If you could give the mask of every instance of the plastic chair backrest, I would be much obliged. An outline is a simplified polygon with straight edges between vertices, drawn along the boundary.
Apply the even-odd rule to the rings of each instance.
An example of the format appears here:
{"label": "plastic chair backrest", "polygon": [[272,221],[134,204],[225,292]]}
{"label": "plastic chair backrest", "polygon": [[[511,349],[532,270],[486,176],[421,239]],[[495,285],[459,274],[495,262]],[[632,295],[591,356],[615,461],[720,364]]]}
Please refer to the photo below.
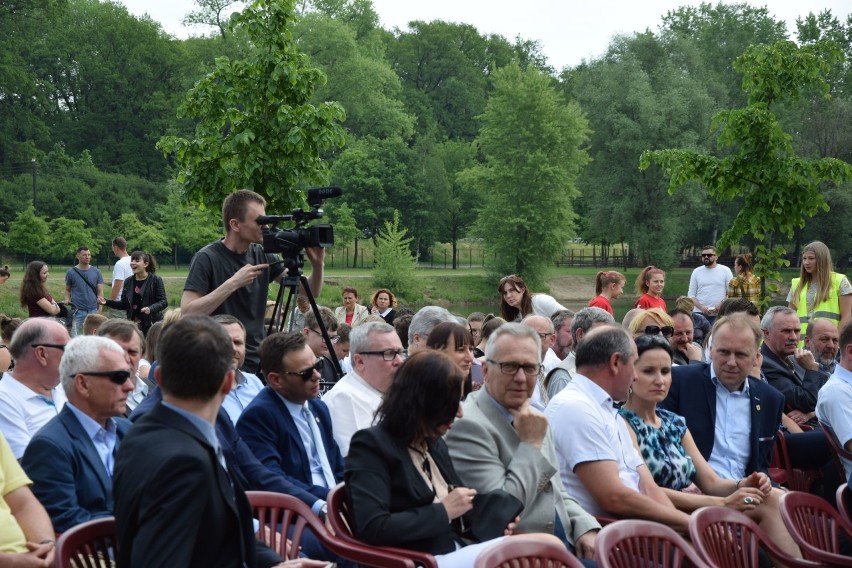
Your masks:
{"label": "plastic chair backrest", "polygon": [[836,494],[836,502],[838,510],[847,523],[852,524],[852,490],[849,488],[847,483],[843,483],[838,488]]}
{"label": "plastic chair backrest", "polygon": [[564,545],[532,538],[523,535],[519,535],[504,539],[499,543],[479,553],[474,564],[474,568],[516,568],[520,566],[546,566],[550,568],[582,568],[582,563],[566,549]]}
{"label": "plastic chair backrest", "polygon": [[595,542],[595,557],[599,568],[632,568],[636,566],[653,566],[657,568],[680,567],[687,559],[694,567],[701,568],[708,566],[686,541],[672,529],[667,526],[652,521],[631,519],[617,521],[604,527],[598,535]]}
{"label": "plastic chair backrest", "polygon": [[57,568],[103,568],[114,564],[117,553],[116,525],[114,517],[105,517],[82,523],[62,533],[57,541],[55,555],[55,564]]}
{"label": "plastic chair backrest", "polygon": [[804,558],[815,561],[837,566],[852,566],[852,557],[840,555],[840,534],[845,533],[847,539],[852,538],[852,528],[830,504],[818,496],[797,491],[784,494],[780,499],[780,510],[782,519],[791,535],[801,549]]}
{"label": "plastic chair backrest", "polygon": [[833,431],[829,425],[821,421],[819,423],[829,443],[833,451],[832,457],[841,479],[845,479],[846,475],[844,465],[841,458],[852,461],[852,453],[848,452],[837,440]]}

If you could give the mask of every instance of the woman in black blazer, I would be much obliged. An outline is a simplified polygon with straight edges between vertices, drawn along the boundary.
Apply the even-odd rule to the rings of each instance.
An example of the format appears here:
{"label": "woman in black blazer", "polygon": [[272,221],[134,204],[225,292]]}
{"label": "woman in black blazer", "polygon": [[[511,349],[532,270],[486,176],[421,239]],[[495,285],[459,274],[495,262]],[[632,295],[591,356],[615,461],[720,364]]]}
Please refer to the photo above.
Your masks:
{"label": "woman in black blazer", "polygon": [[126,309],[128,319],[137,323],[145,335],[152,324],[163,319],[162,313],[168,304],[163,279],[155,274],[156,268],[156,263],[153,257],[147,253],[136,250],[130,256],[130,262],[133,275],[125,280],[119,300],[99,299],[100,303],[114,309]]}
{"label": "woman in black blazer", "polygon": [[[460,368],[441,352],[429,350],[415,354],[400,366],[377,414],[380,418],[379,425],[356,432],[352,439],[345,466],[345,481],[355,537],[371,545],[408,548],[436,555],[440,566],[471,566],[478,553],[497,542],[500,537],[473,545],[466,531],[475,515],[474,502],[475,490],[463,487],[453,467],[443,436],[451,426],[455,417],[463,415],[460,403],[464,378]],[[505,534],[510,534],[513,525],[509,523]],[[554,537],[541,534],[545,539]],[[515,516],[510,514],[507,523]]]}

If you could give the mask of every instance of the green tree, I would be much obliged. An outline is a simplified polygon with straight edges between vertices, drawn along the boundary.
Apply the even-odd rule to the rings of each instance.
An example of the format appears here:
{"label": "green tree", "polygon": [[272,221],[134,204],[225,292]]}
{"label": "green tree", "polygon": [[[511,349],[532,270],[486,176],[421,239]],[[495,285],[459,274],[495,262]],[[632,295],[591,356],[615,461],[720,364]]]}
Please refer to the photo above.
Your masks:
{"label": "green tree", "polygon": [[354,242],[357,250],[357,238],[360,233],[357,226],[353,212],[347,203],[344,202],[335,206],[329,213],[329,221],[334,225],[334,250],[339,254],[352,243]]}
{"label": "green tree", "polygon": [[162,227],[155,221],[143,223],[135,213],[130,212],[122,214],[116,223],[118,233],[126,236],[132,243],[133,249],[141,250],[153,254],[170,250],[169,244],[162,231]]}
{"label": "green tree", "polygon": [[576,177],[589,158],[583,147],[589,132],[588,123],[578,105],[564,100],[554,89],[550,77],[531,67],[523,70],[516,63],[494,73],[494,89],[482,117],[482,128],[477,142],[485,162],[460,173],[459,183],[475,188],[485,196],[474,230],[484,239],[494,271],[499,274],[520,273],[532,288],[543,287],[545,270],[563,249],[572,232],[573,217],[572,200],[577,194]]}
{"label": "green tree", "polygon": [[244,3],[240,0],[195,0],[198,8],[186,14],[181,22],[185,25],[204,25],[216,27],[222,39],[226,39],[228,30],[228,21],[232,12],[239,9]]}
{"label": "green tree", "polygon": [[243,59],[218,58],[213,71],[196,84],[179,110],[179,117],[198,119],[194,137],[165,136],[157,146],[175,159],[179,168],[178,179],[184,186],[188,197],[216,209],[229,192],[243,187],[255,190],[266,198],[271,209],[286,210],[304,202],[297,189],[300,185],[324,181],[327,167],[321,152],[342,146],[345,134],[339,123],[346,117],[339,104],[325,102],[315,105],[310,102],[315,88],[324,78],[321,71],[306,64],[305,56],[298,51],[291,35],[291,27],[295,14],[292,0],[256,0],[242,12],[232,17],[230,27],[245,32],[251,49]]}
{"label": "green tree", "polygon": [[394,291],[396,296],[411,298],[416,288],[416,260],[411,251],[411,245],[413,238],[407,236],[407,230],[400,227],[400,213],[394,209],[392,221],[384,221],[384,227],[376,234],[375,259],[375,266],[372,272],[374,288],[388,288]]}
{"label": "green tree", "polygon": [[[743,87],[750,95],[747,106],[722,111],[714,117],[721,157],[685,149],[670,149],[643,152],[640,161],[641,170],[657,163],[669,178],[671,192],[690,180],[703,183],[717,200],[743,199],[743,205],[730,228],[721,236],[720,246],[729,246],[749,234],[758,244],[755,248],[757,261],[755,272],[765,280],[780,278],[779,268],[787,264],[784,246],[770,243],[775,231],[791,239],[795,228],[804,227],[805,219],[828,207],[819,187],[825,180],[838,184],[852,179],[852,166],[835,158],[805,159],[796,156],[789,134],[783,131],[772,108],[773,103],[784,100],[797,100],[802,88],[813,85],[828,95],[825,73],[841,58],[836,44],[820,44],[798,47],[792,42],[785,41],[774,44],[753,46],[735,61],[735,68],[744,74]],[[771,295],[778,287],[770,283],[766,289]]]}
{"label": "green tree", "polygon": [[43,218],[36,215],[32,205],[28,205],[25,209],[19,212],[10,224],[6,239],[6,244],[11,252],[36,255],[44,253],[44,245],[50,237],[50,229],[47,221]]}
{"label": "green tree", "polygon": [[61,262],[70,262],[74,264],[73,259],[79,246],[87,246],[94,257],[99,253],[101,246],[94,237],[91,230],[86,227],[83,221],[76,219],[70,219],[63,217],[50,220],[50,236],[45,252],[47,256]]}
{"label": "green tree", "polygon": [[182,249],[188,252],[195,252],[206,244],[216,239],[220,233],[220,222],[218,216],[209,209],[203,209],[188,203],[183,199],[180,189],[175,182],[171,182],[166,203],[155,206],[155,213],[159,221],[162,236],[169,245],[172,253],[172,259],[176,269],[178,264],[178,250]]}

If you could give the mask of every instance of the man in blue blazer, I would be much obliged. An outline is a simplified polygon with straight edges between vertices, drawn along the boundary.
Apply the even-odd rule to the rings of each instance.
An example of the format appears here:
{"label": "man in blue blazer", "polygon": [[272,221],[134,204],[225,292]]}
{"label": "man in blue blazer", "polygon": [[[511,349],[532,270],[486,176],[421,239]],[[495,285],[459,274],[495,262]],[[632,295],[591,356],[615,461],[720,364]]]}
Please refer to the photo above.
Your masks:
{"label": "man in blue blazer", "polygon": [[719,319],[712,331],[711,363],[677,366],[672,369],[672,383],[667,397],[659,406],[683,416],[701,454],[721,478],[740,479],[756,472],[767,472],[784,405],[784,397],[773,387],[749,376],[757,365],[761,333],[757,323],[742,314],[734,314]]}
{"label": "man in blue blazer", "polygon": [[127,398],[135,386],[123,348],[110,339],[92,336],[79,336],[67,344],[59,368],[61,379],[68,401],[59,414],[40,429],[27,446],[22,459],[22,466],[33,482],[32,490],[47,511],[57,532],[63,532],[80,523],[100,517],[111,516],[113,509],[112,474],[115,453],[131,422],[119,416],[125,414]]}
{"label": "man in blue blazer", "polygon": [[326,405],[316,398],[320,389],[320,375],[317,358],[300,333],[280,333],[269,335],[263,342],[260,349],[261,367],[269,383],[244,411],[236,427],[239,434],[258,459],[265,465],[316,497],[312,509],[323,519],[327,511],[325,502],[328,491],[343,478],[343,460],[333,436],[330,414]]}

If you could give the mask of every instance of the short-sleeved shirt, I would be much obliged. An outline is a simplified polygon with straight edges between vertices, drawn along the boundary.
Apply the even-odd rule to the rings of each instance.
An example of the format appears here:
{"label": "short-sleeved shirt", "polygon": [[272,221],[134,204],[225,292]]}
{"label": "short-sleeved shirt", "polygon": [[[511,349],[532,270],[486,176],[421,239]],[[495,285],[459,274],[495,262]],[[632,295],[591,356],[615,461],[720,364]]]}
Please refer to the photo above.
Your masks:
{"label": "short-sleeved shirt", "polygon": [[0,492],[4,498],[0,500],[0,553],[19,553],[27,551],[26,537],[11,511],[6,501],[4,497],[17,489],[32,484],[19,464],[2,434],[0,434]]}
{"label": "short-sleeved shirt", "polygon": [[[213,311],[211,315],[228,314],[240,320],[246,328],[246,355],[244,369],[254,373],[259,367],[259,358],[258,349],[265,335],[264,324],[269,284],[285,270],[280,263],[261,273],[252,283],[235,291]],[[196,253],[191,262],[184,290],[206,295],[218,288],[244,266],[277,262],[278,258],[274,255],[264,253],[260,244],[251,244],[246,252],[241,254],[229,250],[221,239],[203,248]]]}
{"label": "short-sleeved shirt", "polygon": [[38,394],[14,378],[13,374],[6,372],[0,382],[0,430],[11,448],[16,460],[21,458],[28,443],[38,430],[59,413],[67,399],[64,391],[60,385],[51,390],[51,398]]}
{"label": "short-sleeved shirt", "polygon": [[667,311],[666,301],[661,297],[656,297],[646,293],[639,297],[634,304],[634,308],[644,309],[657,308]]}
{"label": "short-sleeved shirt", "polygon": [[73,267],[66,272],[65,281],[66,286],[70,287],[71,292],[70,295],[71,301],[77,309],[85,311],[91,311],[99,309],[96,291],[98,285],[104,283],[103,276],[98,268],[91,266],[87,269],[83,270]]}
{"label": "short-sleeved shirt", "polygon": [[[843,447],[852,437],[852,385],[852,372],[839,365],[835,368],[834,373],[822,387],[819,392],[816,412],[818,419],[828,425],[839,444]],[[852,461],[841,457],[847,479],[852,479]]]}
{"label": "short-sleeved shirt", "polygon": [[122,294],[123,284],[126,279],[133,275],[133,274],[130,264],[130,256],[125,256],[117,261],[114,266],[112,274],[112,279],[110,283],[110,289],[116,280],[120,280],[122,284],[119,288],[116,299],[120,299]]}
{"label": "short-sleeved shirt", "polygon": [[692,483],[696,474],[696,470],[692,460],[687,454],[682,444],[682,440],[686,432],[686,424],[683,417],[664,409],[656,409],[662,425],[657,428],[643,420],[631,410],[622,408],[619,413],[625,418],[636,434],[642,457],[659,486],[681,491]]}
{"label": "short-sleeved shirt", "polygon": [[613,461],[617,464],[620,481],[628,488],[639,491],[639,467],[645,467],[644,461],[634,447],[625,420],[620,417],[611,397],[599,386],[583,375],[578,373],[570,383],[550,401],[544,412],[550,423],[559,462],[562,480],[568,494],[574,497],[586,512],[596,516],[606,514],[574,471],[576,466],[585,462],[602,461]]}
{"label": "short-sleeved shirt", "polygon": [[589,301],[588,306],[591,307],[596,307],[604,310],[611,315],[615,315],[614,314],[611,304],[608,299],[600,295],[596,296],[596,297]]}

